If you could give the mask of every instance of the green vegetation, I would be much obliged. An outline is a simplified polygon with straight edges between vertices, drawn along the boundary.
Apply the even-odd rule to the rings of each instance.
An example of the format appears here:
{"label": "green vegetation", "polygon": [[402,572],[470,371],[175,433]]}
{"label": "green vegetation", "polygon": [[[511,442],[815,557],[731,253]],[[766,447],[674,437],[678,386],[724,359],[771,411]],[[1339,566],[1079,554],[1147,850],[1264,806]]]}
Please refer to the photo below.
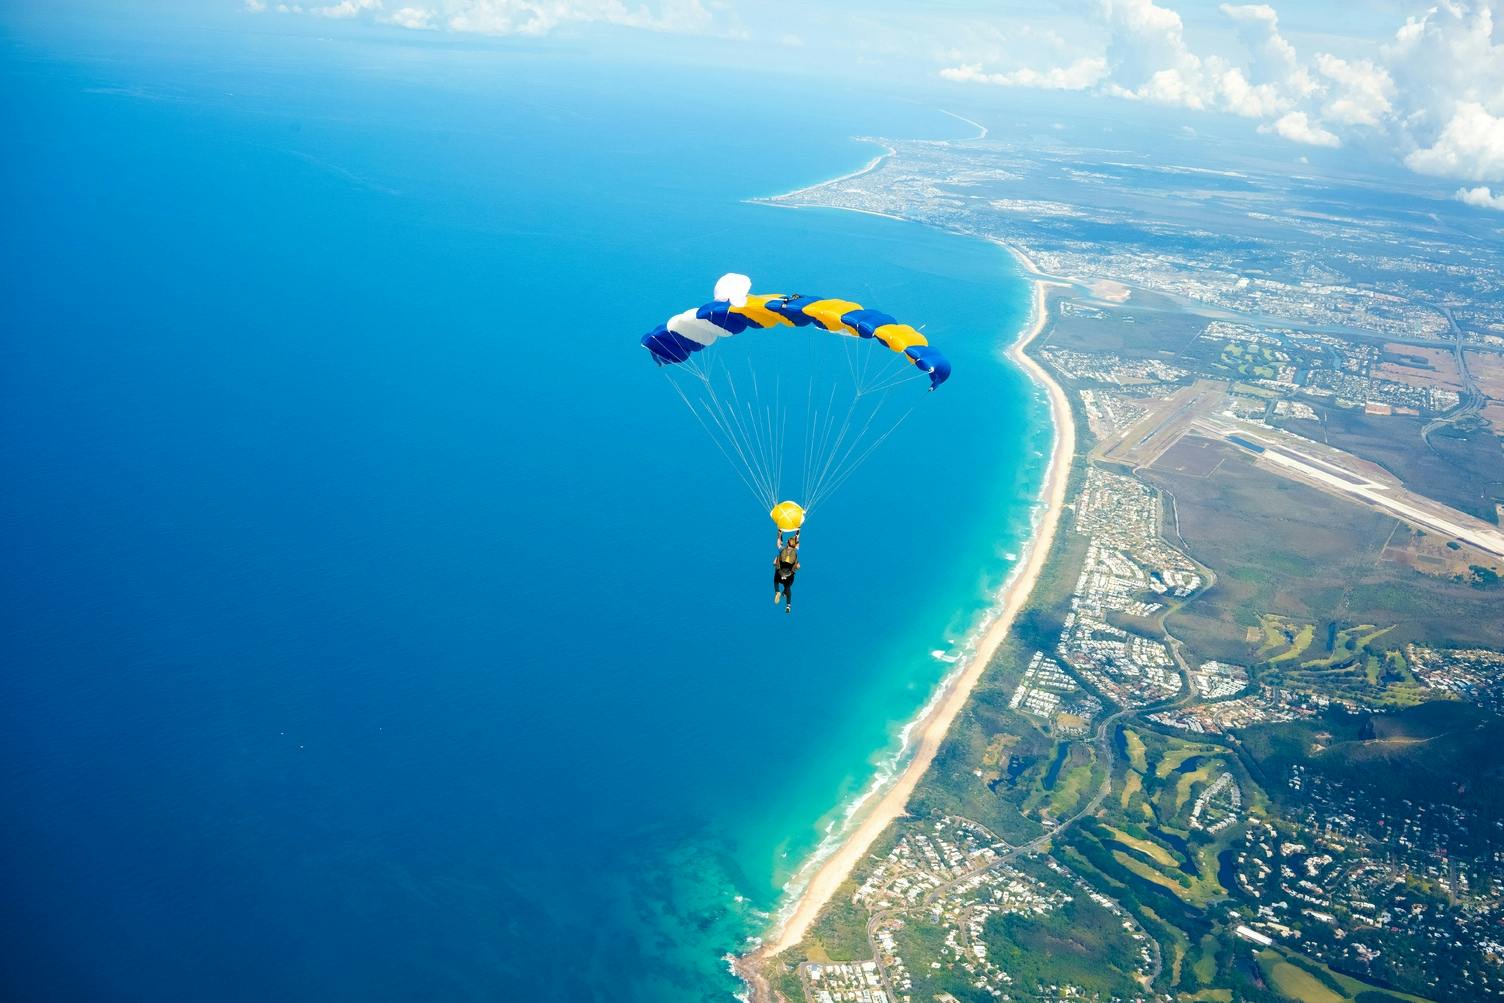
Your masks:
{"label": "green vegetation", "polygon": [[1045,821],[1067,818],[1086,805],[1100,788],[1106,772],[1091,742],[1085,738],[1057,739],[1045,734],[1032,719],[1011,709],[1007,702],[1033,650],[1010,639],[976,689],[966,711],[951,730],[911,802],[911,811],[918,815],[951,814],[981,820],[1008,841],[1022,844],[1046,832]]}
{"label": "green vegetation", "polygon": [[1298,656],[1309,653],[1310,641],[1316,633],[1315,624],[1298,625],[1286,618],[1264,613],[1259,619],[1265,639],[1258,652],[1267,655],[1288,644],[1285,651],[1268,658],[1261,676],[1263,682],[1377,707],[1404,708],[1442,695],[1428,689],[1416,678],[1400,649],[1384,647],[1395,626],[1380,627],[1366,623],[1339,628],[1336,623],[1328,623],[1326,653],[1302,659]]}
{"label": "green vegetation", "polygon": [[830,905],[822,911],[810,931],[806,957],[814,961],[849,961],[870,957],[871,951],[866,938],[866,911],[850,902],[858,884],[847,880],[832,899]]}
{"label": "green vegetation", "polygon": [[1068,982],[1103,997],[1130,995],[1142,989],[1133,978],[1139,945],[1122,927],[1121,920],[1050,871],[1035,864],[1025,870],[1052,887],[1060,888],[1073,895],[1070,904],[1044,915],[1009,913],[989,917],[983,935],[990,959],[1014,976],[1017,998],[1030,999],[1044,986]]}
{"label": "green vegetation", "polygon": [[1107,824],[1103,826],[1115,840],[1148,857],[1156,863],[1166,868],[1175,868],[1180,865],[1168,850],[1146,838],[1137,837]]}
{"label": "green vegetation", "polygon": [[[1403,802],[1462,805],[1478,815],[1476,838],[1482,843],[1489,838],[1490,817],[1504,809],[1504,786],[1491,779],[1504,776],[1504,719],[1462,701],[1429,701],[1414,707],[1383,714],[1349,714],[1338,710],[1312,720],[1253,727],[1241,732],[1241,749],[1264,777],[1287,777],[1291,766],[1299,764],[1310,774],[1363,791],[1377,804],[1392,803],[1404,811]],[[1295,796],[1281,784],[1272,793],[1286,801]]]}
{"label": "green vegetation", "polygon": [[1309,647],[1314,637],[1314,625],[1307,624],[1301,627],[1292,641],[1288,650],[1270,660],[1275,663],[1295,660]]}
{"label": "green vegetation", "polygon": [[1423,997],[1379,990],[1357,979],[1335,971],[1316,960],[1280,947],[1258,951],[1257,962],[1269,982],[1286,998],[1304,1003],[1311,1001],[1318,1003],[1427,1003]]}
{"label": "green vegetation", "polygon": [[1447,646],[1504,648],[1504,617],[1497,616],[1495,592],[1417,572],[1406,564],[1380,558],[1398,526],[1394,519],[1256,469],[1246,456],[1226,446],[1221,463],[1208,475],[1191,477],[1150,467],[1144,478],[1174,496],[1179,530],[1193,558],[1217,572],[1217,586],[1166,617],[1166,628],[1200,656],[1245,664],[1276,659],[1283,666],[1309,659],[1303,649],[1292,654],[1306,625],[1314,627],[1310,645],[1315,646],[1325,623],[1365,623],[1392,630],[1368,643],[1383,660],[1382,650],[1401,648],[1408,641]]}
{"label": "green vegetation", "polygon": [[1129,763],[1132,769],[1141,773],[1147,772],[1148,768],[1146,757],[1146,747],[1144,742],[1137,732],[1130,730],[1124,729],[1123,733],[1129,759]]}
{"label": "green vegetation", "polygon": [[[1262,344],[1247,344],[1235,342],[1221,342],[1222,350],[1216,361],[1208,362],[1208,368],[1248,379],[1275,379],[1278,374],[1278,366],[1288,362],[1288,354],[1276,348]],[[1269,390],[1259,387],[1261,394],[1274,396]]]}
{"label": "green vegetation", "polygon": [[1259,954],[1259,962],[1270,982],[1281,994],[1304,1003],[1347,1003],[1347,997],[1339,991],[1335,991],[1326,983],[1307,970],[1284,960],[1279,951],[1265,950]]}

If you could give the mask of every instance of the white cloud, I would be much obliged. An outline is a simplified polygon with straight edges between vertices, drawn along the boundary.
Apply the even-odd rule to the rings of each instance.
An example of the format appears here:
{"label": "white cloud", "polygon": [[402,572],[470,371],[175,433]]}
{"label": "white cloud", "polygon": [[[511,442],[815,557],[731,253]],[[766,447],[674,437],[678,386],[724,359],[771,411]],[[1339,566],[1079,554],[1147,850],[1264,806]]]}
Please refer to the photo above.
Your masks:
{"label": "white cloud", "polygon": [[[340,18],[369,16],[378,21],[413,29],[442,28],[452,31],[505,35],[543,35],[570,24],[603,23],[666,32],[700,33],[716,30],[716,19],[700,0],[660,0],[655,4],[642,3],[630,7],[624,0],[440,0],[432,6],[404,6],[389,14],[382,13],[382,0],[342,0],[325,6],[277,5],[278,12]],[[263,0],[248,0],[248,9],[265,10]]]}
{"label": "white cloud", "polygon": [[1249,5],[1222,4],[1219,10],[1237,25],[1239,37],[1254,55],[1249,75],[1254,85],[1264,87],[1288,100],[1297,100],[1307,97],[1320,88],[1301,61],[1294,46],[1279,32],[1277,12],[1267,4]]}
{"label": "white cloud", "polygon": [[1401,111],[1404,124],[1410,131],[1439,130],[1449,122],[1460,103],[1480,103],[1495,115],[1504,114],[1504,34],[1495,45],[1496,14],[1493,7],[1497,0],[1478,0],[1472,4],[1445,1],[1430,9],[1422,18],[1410,18],[1396,33],[1394,42],[1383,49],[1383,58],[1405,102]]}
{"label": "white cloud", "polygon": [[1470,189],[1462,188],[1455,193],[1454,198],[1466,204],[1500,211],[1504,211],[1504,190],[1499,195],[1495,196],[1487,186],[1481,186]]}
{"label": "white cloud", "polygon": [[1229,111],[1240,116],[1252,118],[1268,118],[1279,112],[1289,104],[1275,85],[1267,83],[1256,85],[1250,82],[1239,67],[1231,67],[1223,73],[1218,81],[1224,106]]}
{"label": "white cloud", "polygon": [[1182,21],[1178,13],[1151,0],[1098,0],[1099,13],[1110,34],[1106,55],[1111,75],[1110,92],[1125,97],[1177,104],[1199,109],[1210,103],[1211,94],[1203,61],[1186,46]]}
{"label": "white cloud", "polygon": [[1179,13],[1155,0],[1071,0],[1090,9],[1107,40],[1093,44],[1087,31],[1073,46],[1057,50],[1054,68],[1008,68],[1005,55],[965,61],[940,71],[952,81],[1081,91],[1201,110],[1216,110],[1258,120],[1258,131],[1299,143],[1332,148],[1349,139],[1389,151],[1416,172],[1475,181],[1504,181],[1504,0],[1439,0],[1422,15],[1409,18],[1386,44],[1374,43],[1372,53],[1341,56],[1320,52],[1305,60],[1281,31],[1277,9],[1268,3],[1220,4],[1219,11],[1233,26],[1244,51],[1241,58],[1229,52],[1196,52],[1188,45]]}
{"label": "white cloud", "polygon": [[1273,122],[1259,126],[1259,131],[1265,133],[1273,133],[1291,141],[1303,144],[1335,148],[1341,145],[1340,138],[1311,120],[1305,112],[1294,111],[1287,113]]}
{"label": "white cloud", "polygon": [[1377,126],[1392,110],[1392,99],[1395,95],[1395,86],[1387,70],[1368,59],[1349,61],[1323,52],[1316,57],[1317,71],[1329,82],[1328,91],[1329,97],[1322,109],[1323,118],[1340,125]]}
{"label": "white cloud", "polygon": [[435,21],[436,15],[433,9],[411,6],[398,9],[388,16],[380,19],[387,23],[414,30],[430,30],[437,27]]}
{"label": "white cloud", "polygon": [[1413,151],[1405,159],[1405,164],[1418,173],[1475,180],[1504,178],[1504,117],[1494,116],[1478,102],[1464,102],[1457,106],[1450,120],[1431,146]]}
{"label": "white cloud", "polygon": [[342,0],[338,3],[317,7],[309,8],[307,12],[320,16],[332,18],[354,18],[363,11],[372,10],[381,10],[382,0]]}
{"label": "white cloud", "polygon": [[710,15],[697,0],[665,0],[656,11],[644,6],[630,8],[618,0],[445,0],[446,26],[452,31],[507,35],[513,34],[542,35],[568,24],[598,22],[664,31],[684,31],[701,30],[709,25]]}
{"label": "white cloud", "polygon": [[1267,5],[1223,5],[1220,10],[1238,26],[1239,34],[1254,56],[1246,70],[1219,55],[1200,56],[1186,44],[1183,21],[1176,11],[1150,0],[1092,0],[1096,18],[1109,34],[1103,56],[1082,56],[1059,67],[1043,70],[1029,68],[989,72],[974,62],[941,70],[947,79],[1015,86],[1081,90],[1093,88],[1104,94],[1201,110],[1220,109],[1251,118],[1271,118],[1292,109],[1296,102],[1320,87],[1299,60],[1295,49],[1279,32],[1276,12]]}
{"label": "white cloud", "polygon": [[942,69],[941,76],[952,81],[983,83],[996,85],[1061,90],[1082,90],[1097,84],[1107,73],[1106,59],[1099,57],[1085,57],[1068,66],[1039,71],[1027,67],[1005,73],[984,73],[979,65],[970,64]]}
{"label": "white cloud", "polygon": [[[343,0],[339,3],[307,7],[296,4],[279,3],[276,8],[277,12],[285,14],[304,14],[337,19],[353,18],[365,11],[379,11],[382,6],[382,0]],[[246,9],[252,12],[261,12],[267,9],[265,3],[260,0],[246,0]]]}

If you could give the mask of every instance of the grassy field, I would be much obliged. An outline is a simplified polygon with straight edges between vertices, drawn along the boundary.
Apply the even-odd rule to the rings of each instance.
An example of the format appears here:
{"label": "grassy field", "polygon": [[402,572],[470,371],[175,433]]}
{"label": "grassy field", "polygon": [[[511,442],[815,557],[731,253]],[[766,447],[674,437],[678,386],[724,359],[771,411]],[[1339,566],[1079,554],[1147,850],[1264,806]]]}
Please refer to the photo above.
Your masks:
{"label": "grassy field", "polygon": [[1277,952],[1269,950],[1259,953],[1260,965],[1270,983],[1281,994],[1302,1003],[1348,1003],[1348,996],[1332,990],[1313,974],[1287,961]]}
{"label": "grassy field", "polygon": [[1166,627],[1200,656],[1244,663],[1274,659],[1284,663],[1301,661],[1304,651],[1273,652],[1282,622],[1296,625],[1296,633],[1287,641],[1279,639],[1286,649],[1298,648],[1305,624],[1314,629],[1306,644],[1315,644],[1323,625],[1334,621],[1394,628],[1375,643],[1397,648],[1407,641],[1463,646],[1504,647],[1504,618],[1497,615],[1498,594],[1422,573],[1401,562],[1380,559],[1399,524],[1393,519],[1257,469],[1247,457],[1224,446],[1227,455],[1212,474],[1193,478],[1150,468],[1145,479],[1174,496],[1180,532],[1193,557],[1217,573],[1216,586],[1167,617]]}
{"label": "grassy field", "polygon": [[1141,773],[1147,772],[1148,768],[1146,757],[1146,747],[1140,735],[1135,731],[1125,729],[1124,736],[1130,765],[1132,769]]}
{"label": "grassy field", "polygon": [[[1249,809],[1263,802],[1231,749],[1208,742],[1193,742],[1147,730],[1126,727],[1118,734],[1119,749],[1127,753],[1119,758],[1118,796],[1106,803],[1113,809],[1076,839],[1076,850],[1091,857],[1091,866],[1118,884],[1145,883],[1191,907],[1200,909],[1228,895],[1217,879],[1216,855],[1240,830],[1234,826],[1214,837],[1193,827],[1190,817],[1194,800],[1225,772],[1232,773],[1247,796]],[[1189,940],[1182,954],[1195,954]],[[1166,964],[1174,962],[1174,954],[1166,954]]]}
{"label": "grassy field", "polygon": [[[1206,321],[1191,314],[1155,311],[1151,313],[1129,309],[1117,309],[1109,312],[1102,318],[1062,315],[1055,318],[1048,336],[1048,345],[1072,350],[1113,352],[1129,357],[1170,358],[1182,351],[1206,326]],[[1144,299],[1146,294],[1135,293],[1135,300]]]}
{"label": "grassy field", "polygon": [[1318,633],[1315,624],[1303,624],[1270,614],[1263,614],[1260,618],[1263,642],[1256,653],[1268,659],[1259,675],[1263,682],[1303,691],[1333,696],[1373,707],[1399,709],[1416,705],[1430,699],[1444,699],[1446,694],[1426,688],[1413,673],[1401,649],[1386,647],[1395,625],[1380,627],[1366,622],[1339,628],[1336,622],[1326,624],[1327,642],[1312,653],[1312,642]]}
{"label": "grassy field", "polygon": [[1299,1003],[1392,1003],[1431,1003],[1422,997],[1390,990],[1382,990],[1336,971],[1313,959],[1279,948],[1268,948],[1257,953],[1258,965],[1271,985],[1284,996]]}
{"label": "grassy field", "polygon": [[1173,855],[1165,848],[1147,839],[1139,838],[1109,824],[1104,826],[1117,841],[1125,844],[1149,857],[1162,866],[1168,868],[1177,868],[1180,864]]}
{"label": "grassy field", "polygon": [[1279,422],[1290,430],[1375,462],[1424,494],[1483,519],[1496,522],[1495,504],[1504,504],[1504,465],[1499,462],[1498,439],[1483,431],[1462,438],[1434,435],[1429,448],[1419,434],[1427,419],[1403,416],[1374,416],[1355,411],[1318,407],[1321,422],[1305,420]]}

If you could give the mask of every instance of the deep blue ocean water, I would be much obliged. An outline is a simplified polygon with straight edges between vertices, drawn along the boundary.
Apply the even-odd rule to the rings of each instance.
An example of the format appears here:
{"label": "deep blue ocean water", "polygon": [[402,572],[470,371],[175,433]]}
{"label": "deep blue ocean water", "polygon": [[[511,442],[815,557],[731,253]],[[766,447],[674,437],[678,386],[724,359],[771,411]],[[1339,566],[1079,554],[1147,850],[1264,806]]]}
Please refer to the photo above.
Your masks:
{"label": "deep blue ocean water", "polygon": [[[448,46],[251,31],[50,35],[20,21],[3,29],[0,278],[0,762],[5,995],[30,999],[376,999],[723,1000],[735,987],[720,957],[759,929],[785,883],[947,669],[927,654],[962,636],[1022,548],[1050,437],[1042,399],[999,353],[1027,315],[1027,290],[999,249],[887,219],[744,203],[857,168],[876,151],[851,135],[955,136],[966,127],[926,106],[729,71],[651,72],[541,46]],[[915,321],[953,358],[957,372],[825,508],[809,536],[794,617],[768,605],[771,528],[638,348],[637,336],[672,312],[705,300],[718,274],[747,271],[761,287],[845,292]]]}

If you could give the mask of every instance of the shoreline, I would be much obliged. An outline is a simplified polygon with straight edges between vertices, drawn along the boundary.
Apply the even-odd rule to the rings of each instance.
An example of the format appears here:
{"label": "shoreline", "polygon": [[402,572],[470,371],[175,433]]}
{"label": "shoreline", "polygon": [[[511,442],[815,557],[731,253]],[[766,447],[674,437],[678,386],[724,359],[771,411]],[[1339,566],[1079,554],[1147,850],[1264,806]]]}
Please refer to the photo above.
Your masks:
{"label": "shoreline", "polygon": [[889,824],[905,814],[906,804],[944,739],[1032,592],[1052,546],[1064,502],[1075,446],[1075,427],[1065,392],[1025,350],[1042,333],[1049,319],[1046,286],[1051,284],[1022,250],[993,239],[1019,263],[1032,287],[1031,317],[1006,350],[1006,356],[1045,392],[1055,436],[1038,499],[1042,507],[1022,561],[998,592],[993,612],[982,622],[980,635],[960,668],[944,679],[909,727],[915,741],[912,755],[884,789],[863,794],[862,802],[876,793],[876,800],[850,816],[853,823],[829,855],[820,860],[785,915],[756,949],[733,960],[733,967],[750,988],[753,1000],[772,1000],[771,991],[761,971],[762,964],[801,942],[816,918]]}
{"label": "shoreline", "polygon": [[[877,139],[860,137],[857,141],[870,143],[881,147],[883,151],[856,170],[837,177],[821,181],[782,193],[769,196],[750,198],[743,200],[750,203],[789,206],[789,200],[810,191],[851,180],[874,171],[886,158],[896,155],[896,149]],[[875,215],[887,216],[887,214],[873,213]],[[891,216],[890,218],[900,219],[903,217]]]}

